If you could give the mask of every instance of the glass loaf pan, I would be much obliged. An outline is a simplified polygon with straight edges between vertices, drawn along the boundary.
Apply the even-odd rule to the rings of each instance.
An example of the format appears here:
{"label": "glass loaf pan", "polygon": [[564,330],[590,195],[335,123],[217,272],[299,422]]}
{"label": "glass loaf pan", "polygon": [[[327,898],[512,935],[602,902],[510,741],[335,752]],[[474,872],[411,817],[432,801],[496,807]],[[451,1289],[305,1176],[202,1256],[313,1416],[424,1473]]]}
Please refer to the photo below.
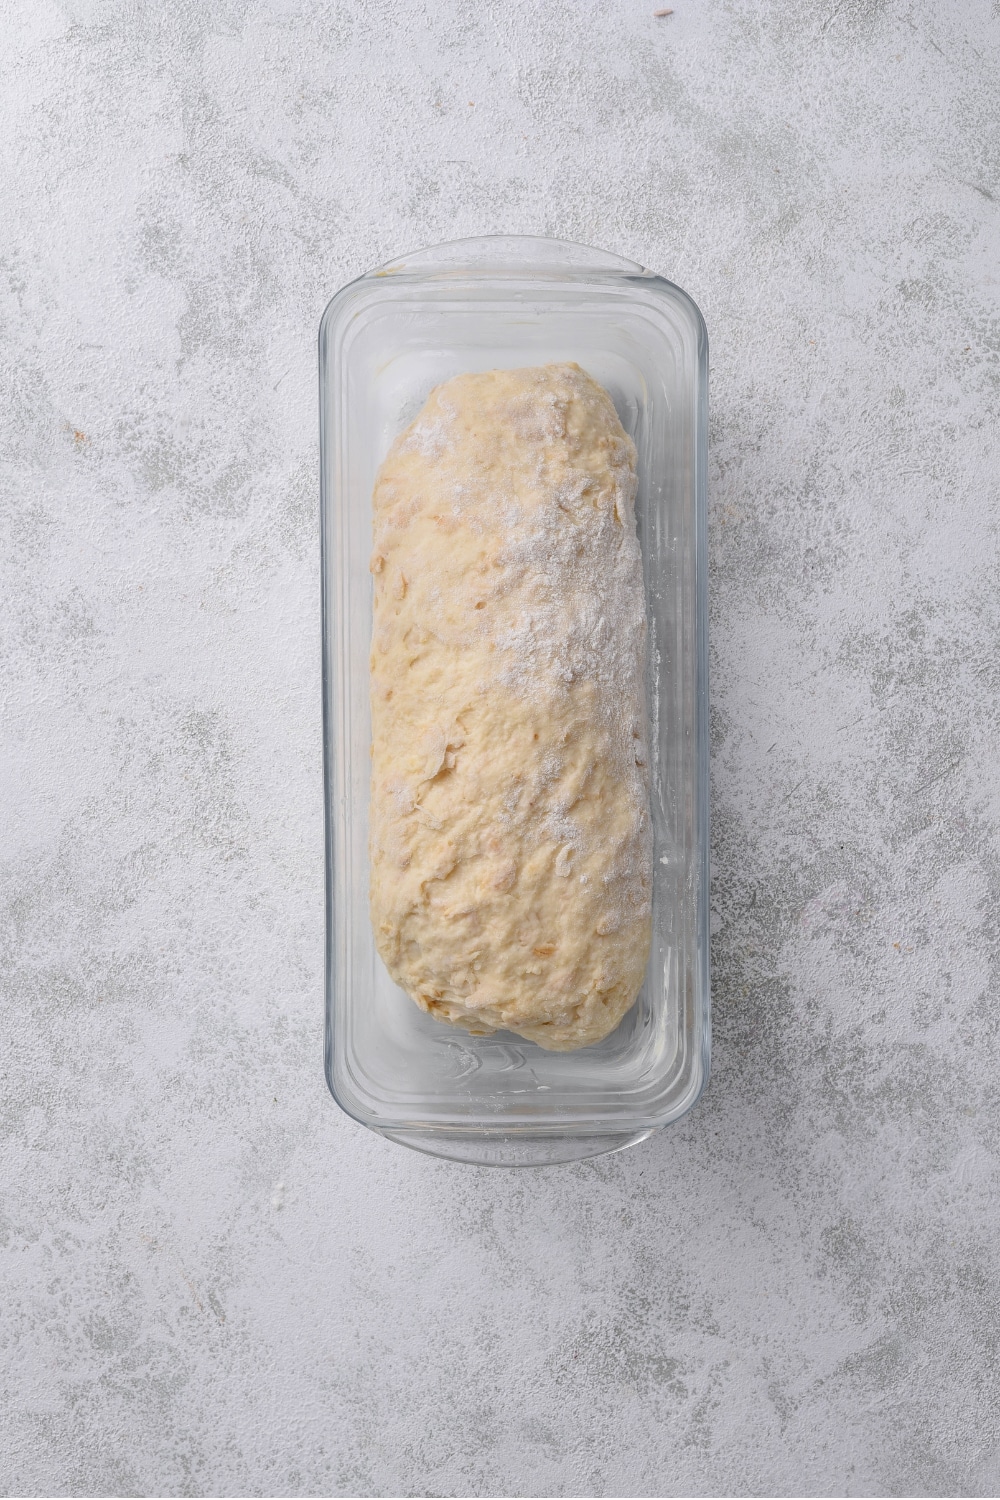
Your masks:
{"label": "glass loaf pan", "polygon": [[[635,1143],[690,1110],[707,1082],[709,1063],[706,555],[707,336],[700,312],[680,288],[614,255],[549,239],[495,237],[447,244],[407,256],[342,288],[327,307],[320,328],[323,631],[327,905],[326,1066],[330,1090],[348,1115],[394,1140],[445,1158],[498,1165],[545,1164],[594,1156]],[[638,452],[637,528],[643,555],[650,647],[648,676],[654,845],[654,928],[650,962],[638,1001],[610,1038],[577,1052],[552,1053],[507,1032],[479,1038],[427,1016],[392,982],[376,952],[368,912],[369,698],[371,499],[376,471],[393,438],[415,416],[434,386],[462,372],[575,360],[609,391]]]}

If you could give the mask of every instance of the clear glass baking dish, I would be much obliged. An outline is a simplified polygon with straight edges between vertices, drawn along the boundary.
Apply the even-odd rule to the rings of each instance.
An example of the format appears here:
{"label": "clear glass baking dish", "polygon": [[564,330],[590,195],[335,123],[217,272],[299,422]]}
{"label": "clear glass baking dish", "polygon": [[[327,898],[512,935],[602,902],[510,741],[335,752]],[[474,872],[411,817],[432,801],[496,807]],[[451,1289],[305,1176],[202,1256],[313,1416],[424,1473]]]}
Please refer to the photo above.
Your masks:
{"label": "clear glass baking dish", "polygon": [[[441,1157],[500,1165],[545,1164],[598,1155],[636,1143],[689,1110],[707,1083],[709,1064],[706,543],[707,334],[696,304],[677,286],[609,253],[549,239],[492,237],[447,244],[406,256],[345,286],[326,307],[320,330],[324,737],[327,877],[326,1066],[330,1091],[347,1114],[391,1139]],[[654,844],[654,935],[649,966],[639,1000],[610,1037],[578,1052],[549,1052],[510,1033],[479,1038],[427,1016],[392,983],[376,952],[368,914],[369,697],[371,497],[377,468],[396,434],[413,418],[434,386],[460,372],[574,360],[609,390],[638,451],[637,528],[643,555],[650,638],[648,681]]]}

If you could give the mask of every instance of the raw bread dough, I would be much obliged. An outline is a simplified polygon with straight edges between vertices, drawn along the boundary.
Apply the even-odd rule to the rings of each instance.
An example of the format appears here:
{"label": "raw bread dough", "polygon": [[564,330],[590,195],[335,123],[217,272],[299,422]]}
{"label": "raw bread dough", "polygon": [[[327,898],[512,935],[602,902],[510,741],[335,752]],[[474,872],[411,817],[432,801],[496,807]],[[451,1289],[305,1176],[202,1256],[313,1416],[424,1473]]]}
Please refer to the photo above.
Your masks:
{"label": "raw bread dough", "polygon": [[459,376],[434,390],[416,420],[396,439],[379,472],[374,491],[374,626],[371,658],[372,768],[370,906],[377,947],[391,975],[425,1011],[482,1035],[503,1027],[554,1051],[578,1048],[605,1038],[633,1003],[643,980],[651,940],[651,837],[645,697],[646,629],[641,559],[634,521],[635,451],[605,390],[574,363]]}

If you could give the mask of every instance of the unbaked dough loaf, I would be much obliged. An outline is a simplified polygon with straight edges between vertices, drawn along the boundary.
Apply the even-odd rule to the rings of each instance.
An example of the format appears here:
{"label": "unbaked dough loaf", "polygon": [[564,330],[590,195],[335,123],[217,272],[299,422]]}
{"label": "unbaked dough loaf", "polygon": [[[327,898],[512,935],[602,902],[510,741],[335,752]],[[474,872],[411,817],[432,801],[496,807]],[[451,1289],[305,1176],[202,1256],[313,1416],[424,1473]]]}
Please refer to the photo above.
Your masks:
{"label": "unbaked dough loaf", "polygon": [[370,905],[377,947],[391,975],[426,1012],[482,1035],[503,1027],[550,1049],[571,1050],[605,1038],[634,1002],[645,972],[651,935],[651,839],[645,694],[646,630],[641,561],[634,520],[635,451],[606,392],[575,363],[464,375],[437,387],[414,422],[395,441],[379,472],[374,493],[374,626],[371,658],[372,766]]}

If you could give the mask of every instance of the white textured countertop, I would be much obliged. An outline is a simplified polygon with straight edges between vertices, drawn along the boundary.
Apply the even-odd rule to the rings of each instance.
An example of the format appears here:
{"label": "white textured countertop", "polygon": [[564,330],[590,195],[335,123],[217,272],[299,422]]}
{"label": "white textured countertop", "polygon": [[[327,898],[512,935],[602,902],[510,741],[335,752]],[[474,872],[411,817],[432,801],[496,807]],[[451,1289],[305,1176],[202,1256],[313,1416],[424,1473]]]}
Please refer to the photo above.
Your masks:
{"label": "white textured countertop", "polygon": [[[1000,595],[997,590],[1000,309],[1000,16],[985,0],[678,0],[662,20],[650,3],[323,3],[319,0],[10,0],[1,8],[0,439],[3,916],[0,922],[0,1488],[5,1493],[400,1495],[996,1494],[1000,1246],[997,1172]],[[619,1158],[523,1174],[441,1165],[373,1137],[338,1112],[322,1080],[322,855],[315,333],[324,302],[345,281],[403,249],[481,232],[547,233],[604,246],[663,272],[693,294],[710,326],[715,1076],[686,1121]]]}

